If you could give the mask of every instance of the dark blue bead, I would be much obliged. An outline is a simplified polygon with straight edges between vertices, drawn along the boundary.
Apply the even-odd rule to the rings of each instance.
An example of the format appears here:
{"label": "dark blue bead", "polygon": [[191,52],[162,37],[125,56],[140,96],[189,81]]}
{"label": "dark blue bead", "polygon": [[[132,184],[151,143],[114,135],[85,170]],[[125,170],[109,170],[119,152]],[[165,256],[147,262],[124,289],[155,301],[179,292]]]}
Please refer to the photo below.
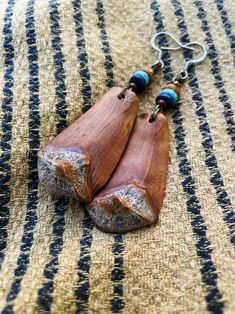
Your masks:
{"label": "dark blue bead", "polygon": [[129,81],[129,85],[130,83],[134,83],[136,87],[136,93],[140,93],[143,92],[146,87],[146,81],[144,77],[142,76],[137,75],[133,75]]}
{"label": "dark blue bead", "polygon": [[163,109],[167,110],[176,109],[177,107],[177,105],[175,101],[168,95],[160,95],[156,97],[156,102],[157,104],[159,100],[163,100],[166,104],[166,107]]}
{"label": "dark blue bead", "polygon": [[173,99],[176,104],[178,100],[178,96],[176,92],[172,89],[168,88],[164,88],[160,93],[160,95],[168,95]]}

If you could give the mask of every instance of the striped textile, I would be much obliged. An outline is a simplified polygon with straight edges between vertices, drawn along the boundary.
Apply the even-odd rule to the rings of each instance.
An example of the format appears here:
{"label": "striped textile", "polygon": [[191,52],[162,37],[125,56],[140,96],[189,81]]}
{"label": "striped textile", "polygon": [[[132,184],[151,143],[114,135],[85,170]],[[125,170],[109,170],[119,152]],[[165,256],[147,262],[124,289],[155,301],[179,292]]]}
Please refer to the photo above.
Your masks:
{"label": "striped textile", "polygon": [[[0,312],[5,313],[200,313],[235,313],[235,157],[235,125],[234,121],[235,99],[234,83],[235,71],[235,8],[233,0],[1,0],[0,5],[0,176]],[[153,64],[157,54],[150,48],[150,39],[153,32],[164,30],[171,32],[183,41],[204,41],[208,48],[208,59],[190,70],[190,77],[182,89],[182,101],[178,111],[167,114],[171,134],[169,167],[165,199],[158,225],[121,235],[104,234],[96,229],[83,207],[74,200],[53,198],[38,182],[36,152],[47,143],[68,124],[87,111],[92,104],[113,85],[124,86],[134,70]],[[154,109],[154,99],[165,82],[171,81],[191,54],[176,52],[171,54],[165,53],[165,67],[156,80],[140,98],[140,112]]]}

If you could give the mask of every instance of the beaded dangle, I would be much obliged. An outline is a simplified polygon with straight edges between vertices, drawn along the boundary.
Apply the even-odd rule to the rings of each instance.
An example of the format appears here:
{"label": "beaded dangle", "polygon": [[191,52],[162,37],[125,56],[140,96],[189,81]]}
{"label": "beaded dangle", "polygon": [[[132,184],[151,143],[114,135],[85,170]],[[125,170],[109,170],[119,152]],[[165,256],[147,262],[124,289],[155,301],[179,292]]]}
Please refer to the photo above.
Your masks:
{"label": "beaded dangle", "polygon": [[158,111],[162,111],[161,112],[169,110],[176,109],[180,96],[180,88],[182,84],[188,77],[188,69],[192,64],[196,64],[201,62],[205,59],[207,55],[207,51],[206,47],[202,44],[198,42],[192,42],[185,44],[183,44],[173,37],[170,33],[164,32],[159,32],[153,36],[151,41],[153,48],[157,50],[161,49],[175,50],[179,47],[174,48],[170,47],[163,47],[159,48],[155,41],[159,35],[167,34],[173,38],[177,43],[177,44],[183,48],[195,51],[195,46],[199,46],[202,51],[202,53],[197,57],[187,61],[182,71],[177,76],[174,81],[168,84],[162,89],[160,93],[156,98],[156,109],[154,113],[152,113],[150,120],[154,120]]}
{"label": "beaded dangle", "polygon": [[[205,47],[198,43],[190,43],[186,45],[177,42],[180,46],[192,50],[196,50],[192,47],[198,45],[203,49],[202,55],[187,62],[183,70],[174,81],[168,84],[164,87],[156,98],[156,110],[152,113],[145,113],[137,116],[135,123],[122,157],[107,184],[101,189],[87,209],[95,224],[105,232],[122,233],[154,223],[158,220],[159,212],[163,202],[169,158],[169,131],[167,119],[162,112],[169,110],[176,109],[180,94],[180,86],[188,78],[188,67],[192,64],[197,63],[205,59],[207,53]],[[138,76],[135,74],[130,81],[130,85],[135,84],[138,90],[143,82],[142,77],[138,71]],[[157,33],[154,38],[156,39],[160,34]]]}
{"label": "beaded dangle", "polygon": [[125,93],[127,90],[131,90],[136,94],[142,93],[151,83],[153,81],[158,69],[163,67],[163,64],[161,60],[158,60],[152,67],[148,67],[140,70],[137,70],[130,79],[129,82],[128,86],[124,88],[118,96],[119,99],[124,98],[125,98]]}

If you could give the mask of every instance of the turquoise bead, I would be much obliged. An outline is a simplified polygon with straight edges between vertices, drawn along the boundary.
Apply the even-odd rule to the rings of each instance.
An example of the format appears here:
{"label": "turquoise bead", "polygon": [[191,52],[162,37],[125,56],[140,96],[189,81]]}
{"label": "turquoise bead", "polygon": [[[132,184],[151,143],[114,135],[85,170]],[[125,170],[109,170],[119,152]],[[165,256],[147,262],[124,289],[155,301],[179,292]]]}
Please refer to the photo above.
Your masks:
{"label": "turquoise bead", "polygon": [[140,70],[139,70],[135,72],[134,75],[135,76],[140,76],[144,78],[146,83],[146,87],[150,82],[150,79],[148,74],[144,71]]}
{"label": "turquoise bead", "polygon": [[158,97],[157,95],[156,101],[157,105],[159,101],[162,100],[165,102],[165,106],[164,109],[167,110],[175,109],[177,106],[178,96],[176,92],[173,89],[169,88],[164,88],[160,93]]}
{"label": "turquoise bead", "polygon": [[148,85],[150,83],[150,79],[147,73],[141,70],[137,70],[139,71],[136,71],[129,81],[129,85],[131,83],[135,84],[136,88],[136,93],[140,93],[144,91],[144,90]]}
{"label": "turquoise bead", "polygon": [[174,90],[169,88],[167,88],[163,89],[160,93],[160,96],[165,96],[163,95],[170,96],[174,103],[177,103],[178,99],[178,95],[177,94]]}

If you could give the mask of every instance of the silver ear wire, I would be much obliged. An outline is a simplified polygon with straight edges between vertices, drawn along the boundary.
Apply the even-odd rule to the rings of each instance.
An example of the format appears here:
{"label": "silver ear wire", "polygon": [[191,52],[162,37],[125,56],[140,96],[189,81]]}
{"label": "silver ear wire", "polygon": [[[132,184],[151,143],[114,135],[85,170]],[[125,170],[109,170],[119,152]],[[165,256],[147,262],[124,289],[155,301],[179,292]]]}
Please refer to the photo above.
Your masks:
{"label": "silver ear wire", "polygon": [[[187,61],[186,62],[182,72],[181,72],[179,76],[181,80],[185,80],[188,76],[188,69],[190,65],[198,63],[202,61],[206,58],[207,54],[207,50],[205,46],[201,43],[197,42],[192,42],[184,44],[175,37],[175,36],[168,32],[163,31],[154,34],[151,39],[151,44],[152,46],[158,53],[157,63],[161,63],[161,67],[163,68],[164,67],[164,63],[162,59],[162,56],[163,50],[172,50],[187,49],[192,51],[196,51],[196,50],[193,46],[197,45],[201,47],[203,51],[203,52],[200,56]],[[160,46],[157,42],[158,37],[163,35],[168,36],[178,45],[176,47],[166,46]]]}
{"label": "silver ear wire", "polygon": [[180,73],[180,77],[183,81],[184,80],[188,78],[188,69],[192,64],[196,64],[201,62],[206,58],[207,54],[207,50],[206,46],[201,43],[197,42],[191,42],[186,45],[188,46],[200,46],[200,47],[202,50],[202,54],[201,54],[197,57],[193,58],[190,60],[186,61],[185,65],[182,72]]}
{"label": "silver ear wire", "polygon": [[[162,59],[162,51],[165,50],[177,50],[183,48],[184,48],[195,51],[194,50],[196,49],[189,47],[186,43],[185,45],[175,38],[175,36],[168,32],[166,32],[162,31],[154,34],[151,39],[151,44],[154,49],[158,52],[158,56],[157,61],[156,63],[160,62],[163,68],[164,64],[164,63]],[[168,36],[176,42],[178,46],[177,47],[163,46],[161,46],[161,48],[157,42],[157,38],[163,35],[167,35]]]}

